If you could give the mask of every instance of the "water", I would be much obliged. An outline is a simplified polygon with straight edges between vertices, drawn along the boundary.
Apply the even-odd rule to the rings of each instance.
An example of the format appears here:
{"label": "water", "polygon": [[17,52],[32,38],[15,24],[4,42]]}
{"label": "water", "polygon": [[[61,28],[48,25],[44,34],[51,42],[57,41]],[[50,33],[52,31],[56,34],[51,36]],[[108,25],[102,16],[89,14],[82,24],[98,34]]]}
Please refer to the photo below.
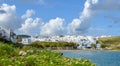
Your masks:
{"label": "water", "polygon": [[92,62],[96,64],[98,66],[120,66],[120,52],[118,51],[96,51],[92,52],[88,51],[79,51],[81,52],[75,51],[77,52],[63,52],[63,55],[68,57],[75,58],[79,58],[88,59]]}

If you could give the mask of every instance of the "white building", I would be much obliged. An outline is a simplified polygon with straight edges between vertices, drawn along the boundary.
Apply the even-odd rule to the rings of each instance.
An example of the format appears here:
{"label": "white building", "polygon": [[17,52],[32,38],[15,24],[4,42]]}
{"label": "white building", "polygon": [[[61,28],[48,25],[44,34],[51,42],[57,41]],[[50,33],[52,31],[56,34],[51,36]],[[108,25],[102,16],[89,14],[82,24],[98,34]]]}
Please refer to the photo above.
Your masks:
{"label": "white building", "polygon": [[31,36],[25,35],[18,35],[18,37],[19,37],[23,40],[19,43],[26,44],[31,44],[32,42]]}
{"label": "white building", "polygon": [[16,37],[17,37],[15,33],[10,29],[4,28],[1,26],[0,27],[0,37],[3,39],[7,39],[5,40],[11,41],[16,43],[17,42]]}
{"label": "white building", "polygon": [[96,44],[96,49],[101,49],[101,44],[97,43],[99,44]]}

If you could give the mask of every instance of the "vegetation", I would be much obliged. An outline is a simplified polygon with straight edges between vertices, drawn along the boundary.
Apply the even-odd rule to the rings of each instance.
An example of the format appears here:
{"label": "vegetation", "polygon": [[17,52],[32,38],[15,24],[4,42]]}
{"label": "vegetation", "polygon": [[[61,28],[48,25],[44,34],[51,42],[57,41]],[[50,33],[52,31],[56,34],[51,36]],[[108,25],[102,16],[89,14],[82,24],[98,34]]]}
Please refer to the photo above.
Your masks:
{"label": "vegetation", "polygon": [[50,47],[48,48],[59,47],[63,47],[61,48],[69,47],[73,47],[74,49],[78,48],[76,47],[80,45],[75,43],[69,42],[45,42],[35,41],[37,42],[32,42],[34,43],[30,44],[30,46],[40,48],[46,48]]}
{"label": "vegetation", "polygon": [[99,38],[97,41],[102,45],[100,46],[104,49],[113,50],[120,50],[120,36],[116,36],[118,37],[109,37]]}
{"label": "vegetation", "polygon": [[20,47],[20,44],[18,43],[14,43],[10,41],[0,38],[0,44],[4,44],[13,46],[14,48],[19,47]]}
{"label": "vegetation", "polygon": [[[54,51],[41,50],[37,48],[30,46],[26,46],[22,48],[16,47],[15,48],[14,43],[12,44],[5,43],[0,41],[0,66],[94,66],[96,65],[92,63],[88,60],[78,59],[73,59],[66,57],[62,56],[61,53],[55,52],[56,51],[52,52]],[[19,53],[21,51],[25,51],[27,53],[24,55],[20,56]]]}
{"label": "vegetation", "polygon": [[91,44],[91,47],[95,49],[97,48],[96,45],[97,44]]}

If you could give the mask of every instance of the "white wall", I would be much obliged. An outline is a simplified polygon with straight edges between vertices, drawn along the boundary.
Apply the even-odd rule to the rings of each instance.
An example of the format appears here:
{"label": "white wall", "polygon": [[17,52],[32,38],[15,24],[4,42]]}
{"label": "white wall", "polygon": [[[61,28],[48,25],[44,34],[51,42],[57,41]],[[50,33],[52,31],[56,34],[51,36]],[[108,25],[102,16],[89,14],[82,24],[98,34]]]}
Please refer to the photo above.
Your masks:
{"label": "white wall", "polygon": [[22,43],[25,44],[31,44],[32,43],[31,38],[22,38]]}

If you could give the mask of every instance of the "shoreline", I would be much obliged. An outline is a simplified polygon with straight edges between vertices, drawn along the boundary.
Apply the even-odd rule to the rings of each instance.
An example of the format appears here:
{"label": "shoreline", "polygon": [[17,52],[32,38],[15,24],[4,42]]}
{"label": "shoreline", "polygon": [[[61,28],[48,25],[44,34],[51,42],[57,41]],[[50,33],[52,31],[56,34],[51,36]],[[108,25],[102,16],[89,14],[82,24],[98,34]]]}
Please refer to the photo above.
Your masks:
{"label": "shoreline", "polygon": [[51,51],[64,52],[84,52],[82,51],[87,52],[108,52],[113,51],[114,53],[114,51],[116,52],[120,52],[120,50],[82,50],[76,49],[78,50],[51,50]]}

